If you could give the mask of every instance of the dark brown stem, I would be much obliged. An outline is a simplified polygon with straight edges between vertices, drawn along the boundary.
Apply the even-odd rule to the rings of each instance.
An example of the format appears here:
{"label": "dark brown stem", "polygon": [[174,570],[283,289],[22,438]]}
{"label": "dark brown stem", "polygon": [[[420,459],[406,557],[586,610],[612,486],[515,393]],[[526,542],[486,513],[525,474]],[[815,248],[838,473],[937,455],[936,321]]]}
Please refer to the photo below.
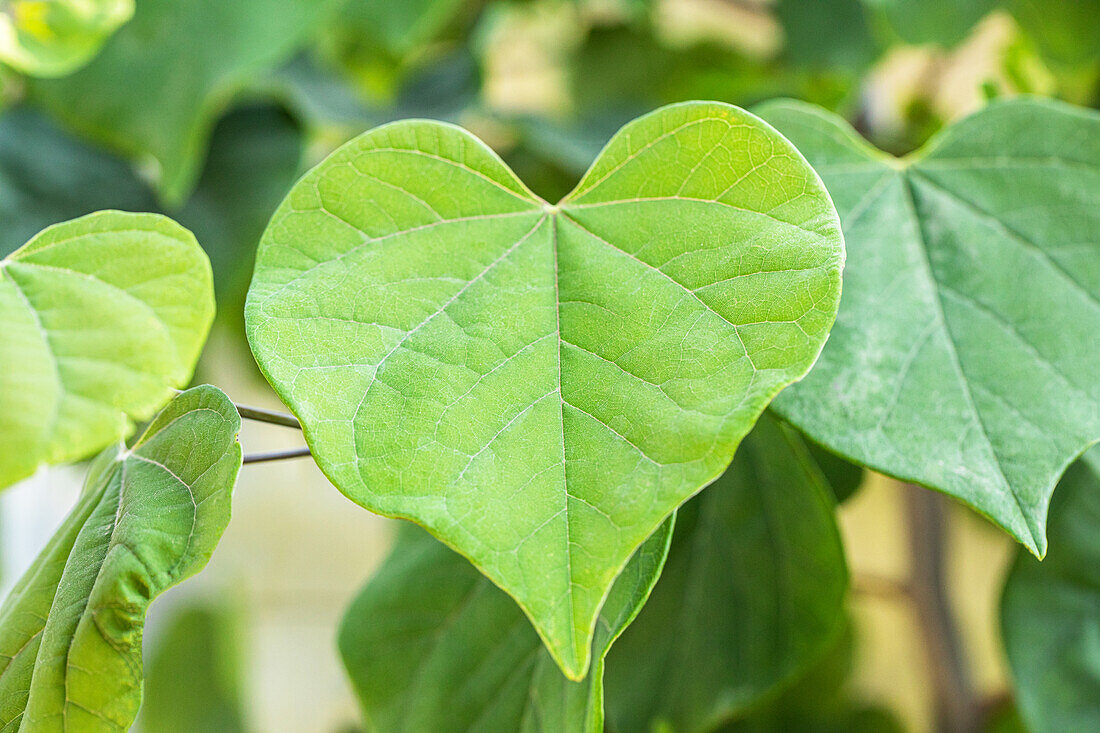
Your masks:
{"label": "dark brown stem", "polygon": [[303,447],[291,449],[245,455],[242,463],[247,464],[273,461],[291,459],[310,456],[311,454],[309,447]]}
{"label": "dark brown stem", "polygon": [[906,492],[911,571],[910,581],[907,586],[916,611],[919,628],[927,655],[935,701],[936,730],[942,733],[973,733],[979,729],[982,715],[982,702],[974,687],[962,642],[952,611],[945,578],[946,528],[947,498],[940,493],[908,484]]}

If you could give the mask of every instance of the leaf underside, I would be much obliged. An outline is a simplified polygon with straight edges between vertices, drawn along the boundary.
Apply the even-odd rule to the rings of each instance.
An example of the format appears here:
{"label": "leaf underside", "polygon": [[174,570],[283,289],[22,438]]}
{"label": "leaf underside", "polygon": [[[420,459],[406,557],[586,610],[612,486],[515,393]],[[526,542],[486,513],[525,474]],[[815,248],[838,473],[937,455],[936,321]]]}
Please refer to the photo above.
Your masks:
{"label": "leaf underside", "polygon": [[593,642],[594,667],[585,681],[575,682],[565,678],[514,601],[461,557],[418,528],[405,525],[388,560],[356,598],[345,617],[340,631],[340,650],[370,730],[391,732],[546,731],[603,733],[603,660],[610,646],[640,610],[660,574],[672,538],[672,518],[639,548],[615,583],[600,616]]}
{"label": "leaf underside", "polygon": [[465,556],[520,603],[564,671],[578,680],[587,670],[595,622],[611,584],[636,548],[684,501],[723,472],[739,442],[775,394],[808,371],[825,340],[837,306],[843,247],[833,205],[811,169],[782,137],[743,110],[716,103],[689,103],[663,108],[628,125],[614,137],[575,191],[555,207],[536,198],[481,141],[456,127],[422,120],[393,123],[362,135],[324,161],[293,189],[265,232],[245,313],[250,342],[263,373],[301,420],[319,466],[348,497],[375,512],[415,520]]}
{"label": "leaf underside", "polygon": [[1045,518],[1053,486],[1068,464],[1100,437],[1100,339],[1100,174],[1100,116],[1053,102],[1027,99],[995,103],[946,130],[915,155],[898,161],[868,147],[841,119],[797,102],[767,104],[760,112],[798,145],[825,180],[840,212],[851,257],[845,276],[845,297],[827,348],[809,378],[779,398],[774,408],[817,441],[840,454],[885,473],[951,494],[993,519],[1039,557],[1046,551]]}
{"label": "leaf underside", "polygon": [[146,420],[171,397],[172,389],[188,382],[215,314],[210,262],[190,233],[164,216],[106,211],[49,227],[0,263],[0,321],[5,331],[0,343],[0,437],[5,447],[0,453],[0,488],[30,475],[38,466],[79,460],[130,434],[133,420]]}
{"label": "leaf underside", "polygon": [[204,385],[181,393],[160,413],[132,449],[109,448],[93,462],[80,499],[55,535],[0,608],[0,731],[127,731],[137,714],[142,691],[142,632],[147,605],[161,592],[203,569],[228,522],[232,487],[241,464],[241,449],[236,440],[241,421],[232,403],[218,389]]}

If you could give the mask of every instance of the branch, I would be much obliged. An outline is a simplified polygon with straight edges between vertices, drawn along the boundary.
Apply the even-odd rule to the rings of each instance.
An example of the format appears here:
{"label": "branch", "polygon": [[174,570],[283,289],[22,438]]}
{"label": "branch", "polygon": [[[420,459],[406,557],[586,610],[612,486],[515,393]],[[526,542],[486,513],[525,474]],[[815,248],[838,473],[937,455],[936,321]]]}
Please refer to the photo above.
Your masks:
{"label": "branch", "polygon": [[243,464],[266,462],[311,456],[310,448],[305,447],[291,449],[246,455],[243,457]]}
{"label": "branch", "polygon": [[945,580],[946,498],[943,494],[910,484],[906,486],[911,572],[910,580],[906,585],[915,608],[930,667],[936,710],[936,729],[942,733],[973,733],[978,730],[982,716],[982,702],[974,687],[960,636],[951,609]]}

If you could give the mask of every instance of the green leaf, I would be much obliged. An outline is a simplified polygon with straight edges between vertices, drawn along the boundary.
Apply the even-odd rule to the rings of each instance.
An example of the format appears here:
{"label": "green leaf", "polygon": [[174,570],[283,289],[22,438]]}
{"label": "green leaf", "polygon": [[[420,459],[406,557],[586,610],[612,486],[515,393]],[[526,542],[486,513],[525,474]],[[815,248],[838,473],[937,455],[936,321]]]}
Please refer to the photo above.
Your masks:
{"label": "green leaf", "polygon": [[1100,595],[1100,448],[1094,448],[1068,470],[1055,493],[1051,508],[1050,527],[1051,549],[1043,563],[1021,554],[1008,574],[1001,608],[1004,643],[1013,674],[1018,704],[1030,730],[1038,731],[1096,730],[1100,725]]}
{"label": "green leaf", "polygon": [[134,15],[134,0],[8,0],[0,9],[0,61],[20,71],[34,76],[55,77],[71,73],[88,62],[99,50],[106,39]]}
{"label": "green leaf", "polygon": [[538,199],[479,141],[458,127],[425,121],[400,122],[372,130],[339,150],[299,182],[276,213],[261,243],[245,316],[249,338],[261,369],[301,421],[320,468],[351,499],[377,513],[415,520],[465,556],[520,603],[566,673],[577,680],[585,675],[597,616],[612,583],[636,548],[684,501],[722,473],[741,439],[777,392],[806,373],[821,349],[837,308],[843,247],[833,206],[813,171],[782,137],[743,110],[717,103],[691,103],[664,108],[631,123],[613,138],[576,190],[555,207]]}
{"label": "green leaf", "polygon": [[517,605],[464,559],[419,529],[405,524],[388,560],[360,593],[346,615],[340,631],[340,650],[370,730],[387,731],[584,731],[603,732],[603,660],[610,646],[639,612],[659,575],[668,551],[674,521],[670,518],[640,547],[614,585],[599,618],[593,644],[594,667],[586,681],[574,682],[564,677]]}
{"label": "green leaf", "polygon": [[876,470],[951,494],[992,518],[1040,557],[1046,550],[1045,521],[1051,491],[1067,464],[1100,437],[1100,382],[1094,376],[1100,356],[1100,251],[1094,234],[1100,229],[1100,115],[1049,101],[1025,99],[994,104],[945,130],[914,155],[898,160],[870,148],[839,118],[799,103],[783,102],[765,106],[761,113],[792,138],[821,174],[840,210],[850,254],[843,305],[827,348],[809,378],[781,398],[774,408],[823,446]]}
{"label": "green leaf", "polygon": [[4,111],[0,117],[0,222],[0,256],[9,254],[47,226],[105,209],[118,209],[132,211],[151,211],[156,209],[155,197],[124,161],[63,132],[43,114],[25,107]]}
{"label": "green leaf", "polygon": [[765,416],[743,443],[728,471],[713,486],[681,509],[666,568],[645,607],[608,656],[606,689],[608,717],[613,729],[622,731],[673,730],[682,733],[711,730],[720,724],[740,716],[795,679],[827,651],[843,627],[847,572],[831,496],[803,443],[792,430]]}
{"label": "green leaf", "polygon": [[233,404],[218,389],[205,385],[180,394],[154,420],[132,449],[120,445],[106,450],[93,463],[76,506],[0,608],[0,731],[127,731],[137,713],[142,691],[142,629],[148,604],[163,591],[203,569],[229,520],[232,487],[243,458],[236,438],[241,423]]}
{"label": "green leaf", "polygon": [[174,612],[166,629],[156,634],[157,642],[148,659],[144,694],[138,724],[140,730],[158,733],[246,733],[243,670],[245,662],[242,652],[245,629],[236,606],[224,597],[233,595],[224,589],[219,598],[187,602],[184,608]]}
{"label": "green leaf", "polygon": [[145,162],[152,159],[161,193],[170,206],[182,202],[196,180],[214,123],[242,87],[288,59],[335,6],[334,0],[142,0],[132,21],[120,30],[94,62],[65,79],[35,82],[30,92],[73,130]]}
{"label": "green leaf", "polygon": [[78,460],[129,434],[133,420],[145,420],[171,397],[172,389],[188,383],[215,313],[210,262],[190,233],[164,216],[106,211],[47,228],[0,263],[0,323],[4,323],[4,338],[0,340],[0,453],[0,488],[30,475],[38,466]]}

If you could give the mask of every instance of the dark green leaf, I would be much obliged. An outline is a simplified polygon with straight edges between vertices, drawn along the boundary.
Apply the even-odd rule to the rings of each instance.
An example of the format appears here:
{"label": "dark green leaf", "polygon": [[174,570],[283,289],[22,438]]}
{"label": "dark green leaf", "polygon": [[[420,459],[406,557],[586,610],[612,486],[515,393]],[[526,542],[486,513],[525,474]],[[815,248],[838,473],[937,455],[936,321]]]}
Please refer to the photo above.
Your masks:
{"label": "dark green leaf", "polygon": [[790,682],[824,654],[841,629],[847,573],[831,497],[802,442],[795,433],[766,415],[743,443],[726,474],[680,510],[673,545],[662,576],[642,612],[612,650],[607,661],[606,694],[609,721],[618,732],[659,730],[662,724],[679,733],[706,732],[752,708]]}
{"label": "dark green leaf", "polygon": [[671,518],[636,553],[615,583],[602,610],[593,642],[594,667],[585,682],[566,680],[517,605],[461,557],[419,529],[404,525],[391,556],[359,595],[345,617],[340,634],[340,649],[370,729],[384,732],[551,731],[600,733],[603,729],[603,660],[609,648],[639,611],[660,574],[672,534]]}
{"label": "dark green leaf", "polygon": [[1067,464],[1100,436],[1100,385],[1095,368],[1100,356],[1100,242],[1100,114],[1036,98],[996,103],[948,128],[915,154],[899,160],[870,148],[841,119],[809,106],[787,101],[768,105],[760,112],[792,138],[822,176],[840,212],[850,254],[840,315],[822,357],[808,378],[778,399],[774,409],[828,449],[882,472],[949,493],[993,519],[1040,557],[1046,550],[1045,523],[1050,493]]}

